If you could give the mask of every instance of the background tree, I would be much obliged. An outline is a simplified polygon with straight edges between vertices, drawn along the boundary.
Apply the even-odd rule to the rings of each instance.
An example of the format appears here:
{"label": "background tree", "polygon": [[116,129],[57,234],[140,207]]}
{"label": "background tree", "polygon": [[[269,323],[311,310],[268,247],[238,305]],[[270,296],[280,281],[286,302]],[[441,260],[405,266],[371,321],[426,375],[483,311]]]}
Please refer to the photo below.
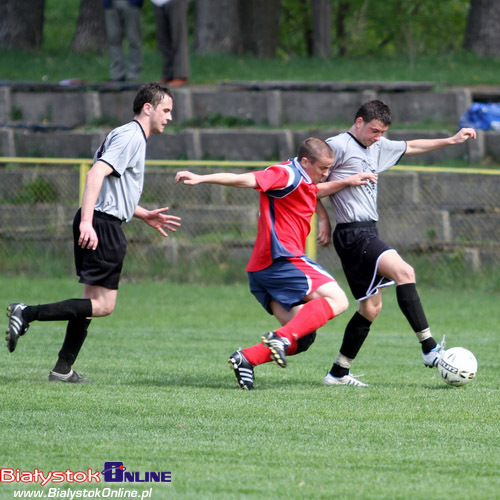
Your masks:
{"label": "background tree", "polygon": [[102,0],[81,0],[79,11],[79,15],[75,32],[71,44],[71,51],[81,53],[90,50],[102,50],[103,47],[106,47],[106,38],[103,3]]}
{"label": "background tree", "polygon": [[194,19],[194,50],[201,54],[222,53],[238,54],[241,50],[242,44],[239,32],[239,8],[238,1],[234,0],[196,0]]}
{"label": "background tree", "polygon": [[0,18],[0,48],[7,49],[17,48],[26,49],[37,49],[41,48],[43,37],[43,27],[45,4],[45,0],[2,0],[2,12]]}
{"label": "background tree", "polygon": [[478,55],[500,57],[500,1],[496,0],[470,0],[470,6],[466,30],[464,46],[466,49],[474,52]]}
{"label": "background tree", "polygon": [[219,52],[235,54],[252,54],[262,57],[274,57],[279,43],[279,25],[281,0],[197,0],[195,10],[195,26],[194,30],[195,38],[194,48],[199,53],[215,53]]}

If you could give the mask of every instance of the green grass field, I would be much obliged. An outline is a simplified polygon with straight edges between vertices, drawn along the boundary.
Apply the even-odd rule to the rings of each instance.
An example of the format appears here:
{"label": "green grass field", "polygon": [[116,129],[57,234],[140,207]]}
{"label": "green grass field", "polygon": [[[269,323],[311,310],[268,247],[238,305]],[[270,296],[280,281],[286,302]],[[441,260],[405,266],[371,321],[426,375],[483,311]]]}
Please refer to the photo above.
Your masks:
{"label": "green grass field", "polygon": [[[166,282],[123,282],[115,312],[109,318],[95,319],[75,369],[95,382],[91,385],[48,384],[47,378],[63,339],[64,324],[34,322],[12,355],[3,347],[0,353],[0,468],[47,471],[102,471],[105,461],[122,461],[129,471],[171,471],[172,483],[116,483],[112,492],[152,491],[152,499],[438,499],[498,499],[500,455],[498,296],[461,289],[452,291],[421,288],[420,293],[435,335],[447,334],[448,347],[462,345],[474,351],[479,361],[478,378],[462,389],[447,387],[434,369],[423,368],[416,339],[397,308],[393,288],[384,292],[385,306],[352,371],[363,374],[370,388],[324,387],[321,382],[338,349],[344,327],[356,307],[352,301],[348,312],[323,327],[309,352],[291,358],[285,371],[271,364],[257,368],[255,392],[238,390],[226,358],[237,348],[255,343],[263,332],[274,327],[274,319],[262,310],[244,285],[220,286],[173,285]],[[19,300],[33,304],[81,295],[76,279],[57,280],[1,277],[0,282],[0,305]],[[15,490],[48,492],[50,486],[1,484],[0,500],[13,498]],[[76,493],[95,488],[95,484],[76,485],[64,483],[51,486]],[[110,484],[99,484],[101,493]]]}

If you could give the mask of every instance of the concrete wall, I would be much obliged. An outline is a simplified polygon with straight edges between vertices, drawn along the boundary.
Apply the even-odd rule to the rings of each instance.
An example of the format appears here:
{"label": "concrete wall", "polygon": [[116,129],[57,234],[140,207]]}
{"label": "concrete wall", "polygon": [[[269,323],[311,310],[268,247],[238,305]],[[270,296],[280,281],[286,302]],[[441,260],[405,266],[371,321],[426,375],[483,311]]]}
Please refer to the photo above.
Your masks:
{"label": "concrete wall", "polygon": [[[446,137],[456,128],[459,118],[472,102],[473,94],[467,89],[433,91],[426,85],[379,84],[371,87],[367,84],[350,85],[290,84],[264,84],[257,85],[189,87],[175,90],[174,120],[176,124],[218,116],[228,117],[258,126],[284,127],[297,124],[312,125],[300,130],[276,130],[242,127],[208,129],[189,126],[179,132],[168,131],[149,140],[148,157],[152,159],[209,159],[278,161],[294,155],[298,146],[303,139],[312,135],[327,138],[343,130],[349,125],[358,106],[367,99],[380,98],[387,102],[392,110],[395,124],[412,124],[426,122],[448,124],[450,129],[443,131],[390,130],[387,136],[396,140],[431,137]],[[0,87],[0,156],[91,157],[114,123],[123,123],[132,118],[131,104],[138,85],[87,87],[63,87],[55,85],[13,85]],[[499,132],[481,133],[477,141],[411,158],[410,163],[432,164],[456,160],[476,162],[487,156],[500,162],[500,147]],[[101,129],[97,129],[95,123],[105,120],[110,123]],[[340,128],[328,127],[328,123],[346,123]],[[84,125],[93,125],[92,131],[85,130]]]}

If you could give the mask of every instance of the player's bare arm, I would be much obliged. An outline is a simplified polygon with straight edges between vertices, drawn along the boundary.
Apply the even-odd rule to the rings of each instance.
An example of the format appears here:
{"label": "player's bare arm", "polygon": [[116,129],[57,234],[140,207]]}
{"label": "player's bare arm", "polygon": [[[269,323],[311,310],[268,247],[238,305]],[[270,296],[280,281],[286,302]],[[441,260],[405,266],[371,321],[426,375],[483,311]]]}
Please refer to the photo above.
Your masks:
{"label": "player's bare arm", "polygon": [[318,232],[316,240],[318,244],[323,247],[327,246],[330,242],[331,234],[331,225],[329,217],[327,212],[321,201],[318,199],[316,203],[316,214],[318,218]]}
{"label": "player's bare arm", "polygon": [[448,138],[436,139],[419,139],[407,141],[407,147],[405,155],[409,156],[421,154],[446,147],[463,143],[470,139],[476,139],[476,131],[471,128],[462,128],[454,135]]}
{"label": "player's bare arm", "polygon": [[204,175],[200,175],[187,171],[181,171],[176,174],[175,182],[187,185],[196,185],[202,183],[216,184],[230,187],[251,188],[257,188],[257,183],[255,177],[252,173],[237,174],[231,173],[217,173]]}
{"label": "player's bare arm", "polygon": [[172,232],[176,232],[176,228],[181,226],[181,218],[177,216],[164,214],[169,210],[169,207],[165,207],[152,210],[148,210],[140,206],[137,206],[134,212],[134,217],[142,220],[147,224],[160,232],[164,237],[168,237],[168,235],[165,231],[165,229]]}
{"label": "player's bare arm", "polygon": [[92,225],[95,204],[101,190],[104,178],[112,173],[112,168],[106,163],[98,160],[90,169],[87,174],[86,182],[82,199],[80,230],[80,236],[78,242],[79,246],[93,250],[97,249],[98,241],[96,233]]}
{"label": "player's bare arm", "polygon": [[346,187],[351,186],[357,186],[366,185],[370,182],[377,183],[378,175],[374,173],[370,172],[364,172],[366,173],[361,173],[341,179],[332,181],[323,182],[318,185],[318,190],[317,197],[322,198],[328,196],[337,192]]}

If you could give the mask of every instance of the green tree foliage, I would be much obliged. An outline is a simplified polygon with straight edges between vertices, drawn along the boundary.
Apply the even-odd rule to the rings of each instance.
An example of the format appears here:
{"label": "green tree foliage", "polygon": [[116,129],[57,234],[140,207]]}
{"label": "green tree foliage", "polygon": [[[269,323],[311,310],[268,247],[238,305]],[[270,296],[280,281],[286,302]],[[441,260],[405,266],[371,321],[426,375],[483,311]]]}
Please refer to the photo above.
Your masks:
{"label": "green tree foliage", "polygon": [[[470,0],[386,0],[382,1],[370,0],[332,0],[332,53],[338,55],[356,56],[371,55],[407,55],[411,57],[419,55],[442,54],[460,50],[463,43]],[[310,2],[306,0],[282,0],[281,32],[281,55],[310,55],[310,50],[312,24]]]}

